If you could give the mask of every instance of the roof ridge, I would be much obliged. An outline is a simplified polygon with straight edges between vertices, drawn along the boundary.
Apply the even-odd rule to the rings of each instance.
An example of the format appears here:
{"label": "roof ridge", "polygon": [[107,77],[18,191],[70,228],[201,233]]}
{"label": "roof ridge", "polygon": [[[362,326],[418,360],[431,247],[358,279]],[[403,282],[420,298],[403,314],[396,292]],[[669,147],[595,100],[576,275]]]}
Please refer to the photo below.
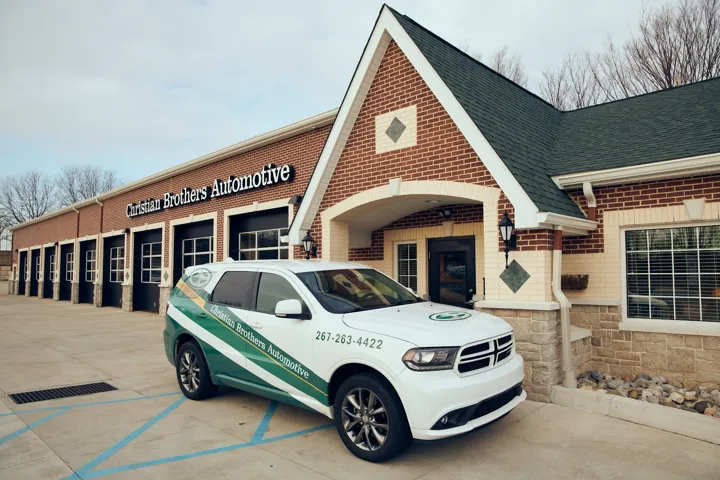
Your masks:
{"label": "roof ridge", "polygon": [[391,7],[386,5],[389,10],[395,14],[401,16],[445,44],[466,57],[481,67],[491,72],[502,79],[526,93],[540,100],[547,105],[560,113],[564,113],[565,112],[557,108],[546,100],[527,88],[522,86],[500,73],[490,67],[457,47],[425,27],[410,17],[397,11]]}

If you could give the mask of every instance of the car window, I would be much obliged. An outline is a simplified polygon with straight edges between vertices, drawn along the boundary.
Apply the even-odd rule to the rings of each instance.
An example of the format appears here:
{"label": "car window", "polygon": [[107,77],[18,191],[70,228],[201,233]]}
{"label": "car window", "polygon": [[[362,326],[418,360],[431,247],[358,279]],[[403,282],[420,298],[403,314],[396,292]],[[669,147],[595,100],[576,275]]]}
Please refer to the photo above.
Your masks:
{"label": "car window", "polygon": [[270,273],[261,273],[258,289],[256,310],[265,313],[274,314],[276,305],[280,301],[290,299],[296,299],[302,301],[302,299],[294,287],[284,278],[278,275]]}
{"label": "car window", "polygon": [[235,271],[228,271],[221,277],[212,293],[211,301],[217,303],[239,308],[250,309],[251,298],[251,294],[255,276],[255,272]]}

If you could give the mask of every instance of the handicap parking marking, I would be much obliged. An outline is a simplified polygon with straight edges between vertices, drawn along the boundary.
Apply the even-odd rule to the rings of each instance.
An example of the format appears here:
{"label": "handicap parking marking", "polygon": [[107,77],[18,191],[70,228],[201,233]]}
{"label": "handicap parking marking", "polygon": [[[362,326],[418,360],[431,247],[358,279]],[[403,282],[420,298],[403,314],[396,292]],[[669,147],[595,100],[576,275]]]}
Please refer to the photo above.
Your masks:
{"label": "handicap parking marking", "polygon": [[174,404],[156,417],[152,419],[112,447],[103,454],[64,480],[88,479],[175,462],[198,457],[231,451],[248,447],[270,443],[331,428],[333,423],[318,426],[269,438],[264,438],[265,434],[276,411],[278,405],[277,401],[271,401],[261,421],[249,441],[236,444],[147,461],[95,471],[90,471],[128,444],[132,439],[136,438],[159,420],[166,416],[179,406]]}
{"label": "handicap parking marking", "polygon": [[0,438],[0,446],[22,434],[64,413],[71,409],[66,407],[65,407],[37,420],[14,432],[4,437]]}

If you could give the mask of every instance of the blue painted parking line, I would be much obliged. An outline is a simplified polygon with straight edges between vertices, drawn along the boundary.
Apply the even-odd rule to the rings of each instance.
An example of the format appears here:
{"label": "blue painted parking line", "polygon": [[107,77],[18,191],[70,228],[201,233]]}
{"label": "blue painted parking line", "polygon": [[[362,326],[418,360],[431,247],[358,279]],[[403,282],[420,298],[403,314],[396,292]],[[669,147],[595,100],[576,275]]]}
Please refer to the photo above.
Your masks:
{"label": "blue painted parking line", "polygon": [[69,408],[64,408],[53,413],[35,421],[24,427],[0,439],[0,446],[18,436],[62,414],[69,410]]}
{"label": "blue painted parking line", "polygon": [[[271,401],[260,423],[253,434],[250,441],[237,444],[220,447],[184,454],[153,460],[126,465],[93,472],[86,471],[87,465],[77,472],[78,476],[82,479],[96,478],[102,476],[160,465],[204,456],[236,450],[248,447],[266,444],[311,433],[333,427],[332,423],[285,434],[265,439],[264,436],[267,430],[278,405],[276,401]],[[66,480],[78,477],[68,477]]]}
{"label": "blue painted parking line", "polygon": [[14,412],[0,414],[0,418],[3,417],[15,415],[20,415],[28,413],[33,413],[63,409],[69,410],[82,407],[104,405],[149,399],[158,398],[169,396],[178,395],[182,392],[177,392],[159,394],[121,399],[87,403],[63,406],[47,407],[34,409],[13,411]]}

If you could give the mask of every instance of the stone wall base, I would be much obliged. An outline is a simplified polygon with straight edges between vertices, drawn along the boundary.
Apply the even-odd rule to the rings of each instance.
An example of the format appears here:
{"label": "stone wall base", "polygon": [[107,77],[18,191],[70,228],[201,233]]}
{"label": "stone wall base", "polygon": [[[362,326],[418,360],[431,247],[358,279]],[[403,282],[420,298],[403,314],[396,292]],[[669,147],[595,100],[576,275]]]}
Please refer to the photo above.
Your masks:
{"label": "stone wall base", "polygon": [[159,315],[163,318],[166,314],[167,310],[167,306],[173,287],[159,287]]}
{"label": "stone wall base", "polygon": [[25,285],[25,290],[24,295],[27,297],[29,297],[31,288],[30,287],[30,281],[26,280]]}
{"label": "stone wall base", "polygon": [[572,363],[575,373],[578,374],[590,370],[592,366],[592,352],[591,337],[587,337],[582,339],[574,341],[571,345],[572,351]]}
{"label": "stone wall base", "polygon": [[122,310],[130,312],[133,308],[132,301],[132,297],[133,285],[122,285],[122,297],[121,306]]}
{"label": "stone wall base", "polygon": [[54,283],[53,281],[53,300],[58,301],[59,301],[60,293],[60,283],[59,281],[55,281]]}
{"label": "stone wall base", "polygon": [[72,283],[71,286],[71,303],[74,304],[78,304],[79,302],[79,284],[77,283]]}
{"label": "stone wall base", "polygon": [[102,307],[103,305],[102,299],[103,285],[101,284],[95,284],[94,287],[94,305],[97,307]]}
{"label": "stone wall base", "polygon": [[40,281],[39,283],[38,281],[38,297],[39,299],[43,299],[44,297],[44,281]]}
{"label": "stone wall base", "polygon": [[523,384],[529,399],[533,401],[550,402],[550,395],[553,386],[560,383],[562,378],[559,311],[512,310],[504,309],[480,309],[480,311],[502,318],[510,324],[514,331],[516,342],[516,351],[523,357],[525,364],[525,376]]}
{"label": "stone wall base", "polygon": [[16,290],[16,282],[13,280],[12,280],[8,282],[8,294],[10,295],[14,295]]}

